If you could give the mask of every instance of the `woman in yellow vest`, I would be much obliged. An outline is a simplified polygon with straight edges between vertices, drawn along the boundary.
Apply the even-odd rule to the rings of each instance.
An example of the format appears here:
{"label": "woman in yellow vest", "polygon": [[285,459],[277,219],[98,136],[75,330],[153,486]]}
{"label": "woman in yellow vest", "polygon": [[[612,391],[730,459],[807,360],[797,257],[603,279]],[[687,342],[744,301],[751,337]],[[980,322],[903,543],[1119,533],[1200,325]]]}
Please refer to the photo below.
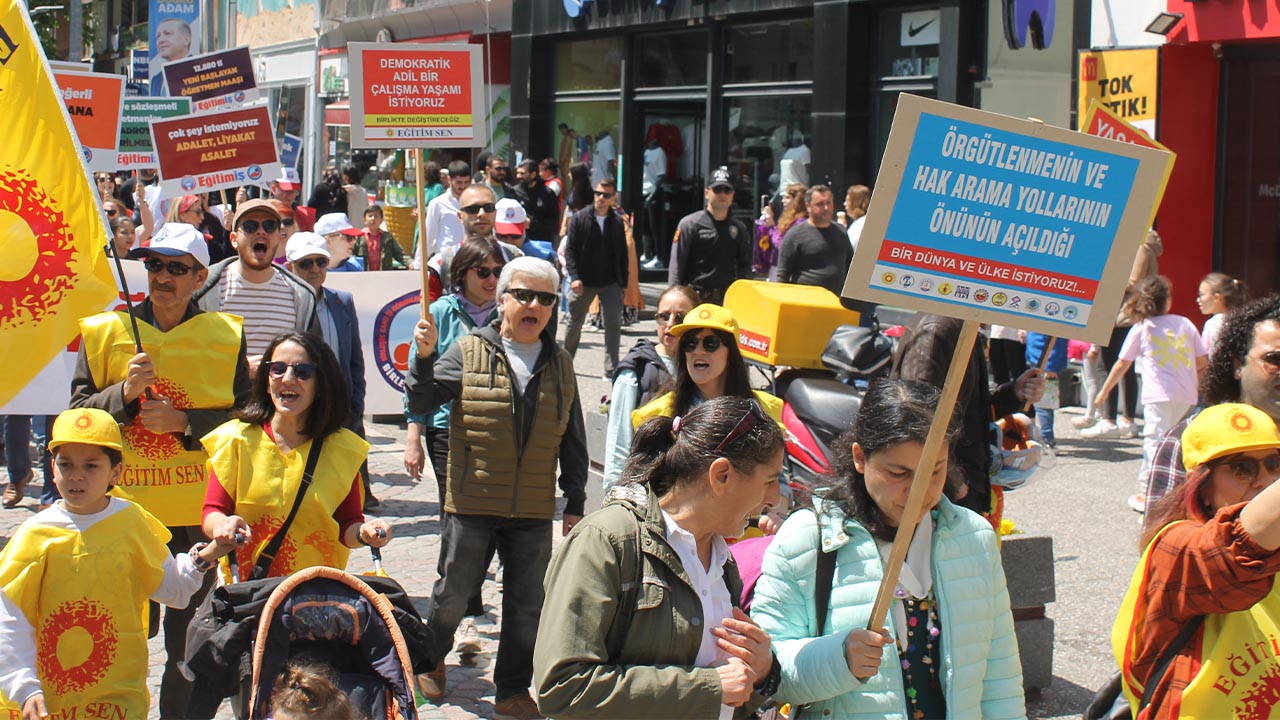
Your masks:
{"label": "woman in yellow vest", "polygon": [[381,547],[390,540],[390,525],[379,519],[365,521],[359,468],[368,455],[369,443],[343,427],[349,413],[350,394],[332,350],[316,335],[288,333],[276,337],[266,350],[254,384],[252,399],[236,419],[224,424],[202,439],[209,456],[209,482],[204,504],[203,527],[208,535],[227,517],[241,517],[251,529],[245,543],[253,551],[239,553],[241,578],[249,578],[259,555],[283,524],[299,493],[310,453],[318,438],[323,438],[321,453],[295,519],[269,567],[268,576],[285,576],[305,567],[326,566],[345,569],[350,549],[365,545]]}
{"label": "woman in yellow vest", "polygon": [[1144,540],[1145,551],[1132,579],[1113,631],[1113,649],[1123,674],[1123,687],[1136,718],[1177,717],[1274,717],[1280,679],[1280,591],[1273,581],[1280,566],[1280,471],[1280,439],[1275,420],[1250,404],[1222,404],[1205,409],[1187,426],[1180,439],[1187,478],[1149,509],[1154,519]]}

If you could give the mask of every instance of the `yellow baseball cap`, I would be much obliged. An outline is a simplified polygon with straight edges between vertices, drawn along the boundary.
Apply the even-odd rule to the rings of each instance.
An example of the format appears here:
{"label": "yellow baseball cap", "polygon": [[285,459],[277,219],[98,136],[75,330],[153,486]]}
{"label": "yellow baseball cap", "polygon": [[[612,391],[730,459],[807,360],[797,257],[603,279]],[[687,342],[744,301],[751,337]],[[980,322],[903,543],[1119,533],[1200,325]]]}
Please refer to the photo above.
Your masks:
{"label": "yellow baseball cap", "polygon": [[71,443],[80,443],[100,446],[118,451],[122,451],[122,440],[119,425],[111,415],[103,410],[91,408],[79,408],[61,412],[53,424],[48,446],[51,451],[61,445]]}
{"label": "yellow baseball cap", "polygon": [[708,328],[725,331],[737,339],[738,325],[730,311],[722,306],[708,303],[697,306],[687,313],[681,323],[670,328],[668,332],[674,336],[679,337],[689,330]]}
{"label": "yellow baseball cap", "polygon": [[1275,420],[1257,408],[1246,404],[1228,403],[1209,407],[1199,413],[1188,425],[1181,436],[1183,464],[1189,470],[1224,456],[1261,449],[1280,448],[1280,435]]}

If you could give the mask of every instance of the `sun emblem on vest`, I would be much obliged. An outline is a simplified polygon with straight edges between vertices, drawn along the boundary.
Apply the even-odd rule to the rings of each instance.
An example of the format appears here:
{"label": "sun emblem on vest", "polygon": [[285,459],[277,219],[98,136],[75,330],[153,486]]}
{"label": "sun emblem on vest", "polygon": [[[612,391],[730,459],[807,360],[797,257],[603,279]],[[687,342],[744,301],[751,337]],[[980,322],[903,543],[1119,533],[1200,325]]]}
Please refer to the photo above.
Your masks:
{"label": "sun emblem on vest", "polygon": [[[40,677],[53,691],[54,696],[79,692],[97,685],[117,658],[118,633],[110,613],[102,603],[85,598],[62,603],[41,624],[37,662]],[[87,638],[91,641],[86,652],[83,645],[73,646],[74,640]]]}
{"label": "sun emblem on vest", "polygon": [[1228,419],[1228,423],[1231,429],[1235,432],[1242,435],[1246,435],[1250,433],[1254,430],[1254,423],[1246,414],[1237,411],[1230,414]]}
{"label": "sun emblem on vest", "polygon": [[[185,451],[182,441],[173,433],[156,434],[149,431],[142,424],[141,417],[137,416],[127,425],[122,428],[125,443],[133,453],[149,461],[160,462],[168,460]],[[182,385],[168,378],[159,378],[152,387],[153,393],[167,398],[176,409],[184,411],[191,408],[192,401]],[[148,401],[144,397],[142,403]]]}

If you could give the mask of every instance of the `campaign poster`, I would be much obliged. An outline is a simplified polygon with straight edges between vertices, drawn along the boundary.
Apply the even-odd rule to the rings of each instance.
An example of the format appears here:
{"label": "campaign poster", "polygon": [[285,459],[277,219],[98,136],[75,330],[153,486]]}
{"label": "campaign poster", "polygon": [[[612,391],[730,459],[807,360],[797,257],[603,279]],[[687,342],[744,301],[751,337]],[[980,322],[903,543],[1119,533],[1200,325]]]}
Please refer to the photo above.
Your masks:
{"label": "campaign poster", "polygon": [[358,148],[484,147],[488,142],[486,127],[480,46],[467,44],[398,44],[350,43],[348,47],[351,76],[351,146]]}
{"label": "campaign poster", "polygon": [[121,126],[117,157],[117,169],[128,170],[158,167],[158,162],[151,139],[150,126],[151,121],[184,116],[191,114],[191,100],[184,98],[160,98],[139,97],[124,99],[121,120]]}
{"label": "campaign poster", "polygon": [[265,187],[270,179],[279,177],[281,173],[272,120],[268,108],[259,106],[248,108],[155,121],[151,123],[152,142],[158,157],[158,165],[162,191],[168,197],[253,184]]}
{"label": "campaign poster", "polygon": [[131,82],[139,83],[145,83],[149,81],[150,53],[147,49],[135,49],[130,51],[130,73],[129,77]]}
{"label": "campaign poster", "polygon": [[900,98],[863,234],[843,291],[846,296],[960,318],[1010,326],[1099,343],[1109,339],[1134,256],[1160,198],[1170,153],[905,94]]}
{"label": "campaign poster", "polygon": [[1159,48],[1146,48],[1079,51],[1079,74],[1077,108],[1080,117],[1084,116],[1092,102],[1097,101],[1121,118],[1141,129],[1152,138],[1156,138],[1159,76]]}
{"label": "campaign poster", "polygon": [[242,106],[257,99],[258,93],[251,54],[247,46],[235,48],[191,57],[165,64],[164,75],[170,96],[188,98],[192,100],[195,112],[201,112]]}
{"label": "campaign poster", "polygon": [[291,134],[285,133],[280,143],[280,161],[283,167],[297,169],[301,153],[301,149],[303,140],[299,137]]}
{"label": "campaign poster", "polygon": [[172,94],[165,81],[163,70],[165,64],[198,54],[202,51],[200,40],[201,32],[200,1],[196,0],[149,0],[149,72],[148,72],[150,96],[167,96]]}
{"label": "campaign poster", "polygon": [[81,150],[89,170],[93,172],[115,172],[117,159],[116,152],[120,129],[120,116],[126,78],[122,75],[95,73],[67,72],[55,69],[54,76],[81,146]]}

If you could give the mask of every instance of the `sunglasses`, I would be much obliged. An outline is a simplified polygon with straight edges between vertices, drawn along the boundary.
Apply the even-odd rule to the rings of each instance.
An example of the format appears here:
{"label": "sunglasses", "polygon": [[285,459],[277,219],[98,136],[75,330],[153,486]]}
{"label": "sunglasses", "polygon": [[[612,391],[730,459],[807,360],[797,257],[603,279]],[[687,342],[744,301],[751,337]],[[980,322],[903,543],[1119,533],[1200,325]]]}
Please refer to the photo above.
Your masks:
{"label": "sunglasses", "polygon": [[105,211],[108,217],[113,217],[117,216],[118,212],[116,209],[108,209]]}
{"label": "sunglasses", "polygon": [[1265,469],[1267,476],[1273,479],[1280,478],[1280,452],[1261,459],[1245,456],[1226,459],[1210,465],[1214,468],[1221,467],[1228,467],[1235,479],[1242,483],[1251,483],[1259,476],[1260,470]]}
{"label": "sunglasses", "polygon": [[[706,352],[713,353],[720,349],[724,344],[722,338],[715,334],[712,334],[701,337],[701,343],[702,347]],[[681,351],[687,354],[697,350],[699,343],[699,338],[692,335],[686,335],[681,341],[679,347]]]}
{"label": "sunglasses", "polygon": [[500,264],[499,266],[492,268],[481,266],[475,266],[470,269],[475,271],[477,277],[482,280],[488,279],[491,277],[498,277],[504,267]]}
{"label": "sunglasses", "polygon": [[610,199],[614,197],[614,193],[610,192],[598,191],[594,191],[594,196],[606,199]]}
{"label": "sunglasses", "polygon": [[493,214],[496,210],[496,205],[493,203],[484,203],[482,204],[474,204],[466,206],[460,208],[461,211],[469,215],[476,215],[483,211],[488,214]]}
{"label": "sunglasses", "polygon": [[1274,350],[1262,354],[1258,359],[1268,373],[1273,374],[1280,372],[1280,350]]}
{"label": "sunglasses", "polygon": [[557,297],[555,293],[549,292],[536,291],[526,288],[512,288],[507,291],[518,303],[528,305],[536,299],[538,304],[545,307],[549,307],[555,304]]}
{"label": "sunglasses", "polygon": [[143,260],[143,265],[148,272],[152,274],[157,274],[162,270],[166,270],[171,276],[182,276],[194,269],[193,266],[176,261],[165,261],[154,257]]}
{"label": "sunglasses", "polygon": [[271,219],[260,221],[250,219],[240,222],[239,229],[244,232],[251,234],[257,232],[260,227],[266,233],[274,233],[280,226],[280,222],[276,220]]}
{"label": "sunglasses", "polygon": [[497,239],[513,244],[519,241],[524,237],[520,234],[510,234],[494,233]]}
{"label": "sunglasses", "polygon": [[311,270],[314,266],[322,269],[328,267],[330,259],[322,256],[317,258],[307,258],[293,262],[293,265],[299,269],[305,271]]}
{"label": "sunglasses", "polygon": [[315,377],[317,370],[317,366],[312,363],[302,363],[290,364],[280,361],[273,361],[267,365],[267,371],[272,378],[283,378],[288,370],[292,368],[294,377],[301,381],[307,381]]}
{"label": "sunglasses", "polygon": [[717,186],[710,189],[717,194],[734,194],[734,188],[727,186]]}
{"label": "sunglasses", "polygon": [[654,315],[657,322],[665,324],[679,324],[683,320],[687,313],[679,312],[659,312]]}
{"label": "sunglasses", "polygon": [[750,432],[761,423],[771,422],[770,418],[766,415],[756,400],[751,400],[747,412],[715,448],[712,454],[719,454],[736,441]]}
{"label": "sunglasses", "polygon": [[281,219],[280,223],[281,227],[293,227],[295,224],[295,220],[291,218]]}

